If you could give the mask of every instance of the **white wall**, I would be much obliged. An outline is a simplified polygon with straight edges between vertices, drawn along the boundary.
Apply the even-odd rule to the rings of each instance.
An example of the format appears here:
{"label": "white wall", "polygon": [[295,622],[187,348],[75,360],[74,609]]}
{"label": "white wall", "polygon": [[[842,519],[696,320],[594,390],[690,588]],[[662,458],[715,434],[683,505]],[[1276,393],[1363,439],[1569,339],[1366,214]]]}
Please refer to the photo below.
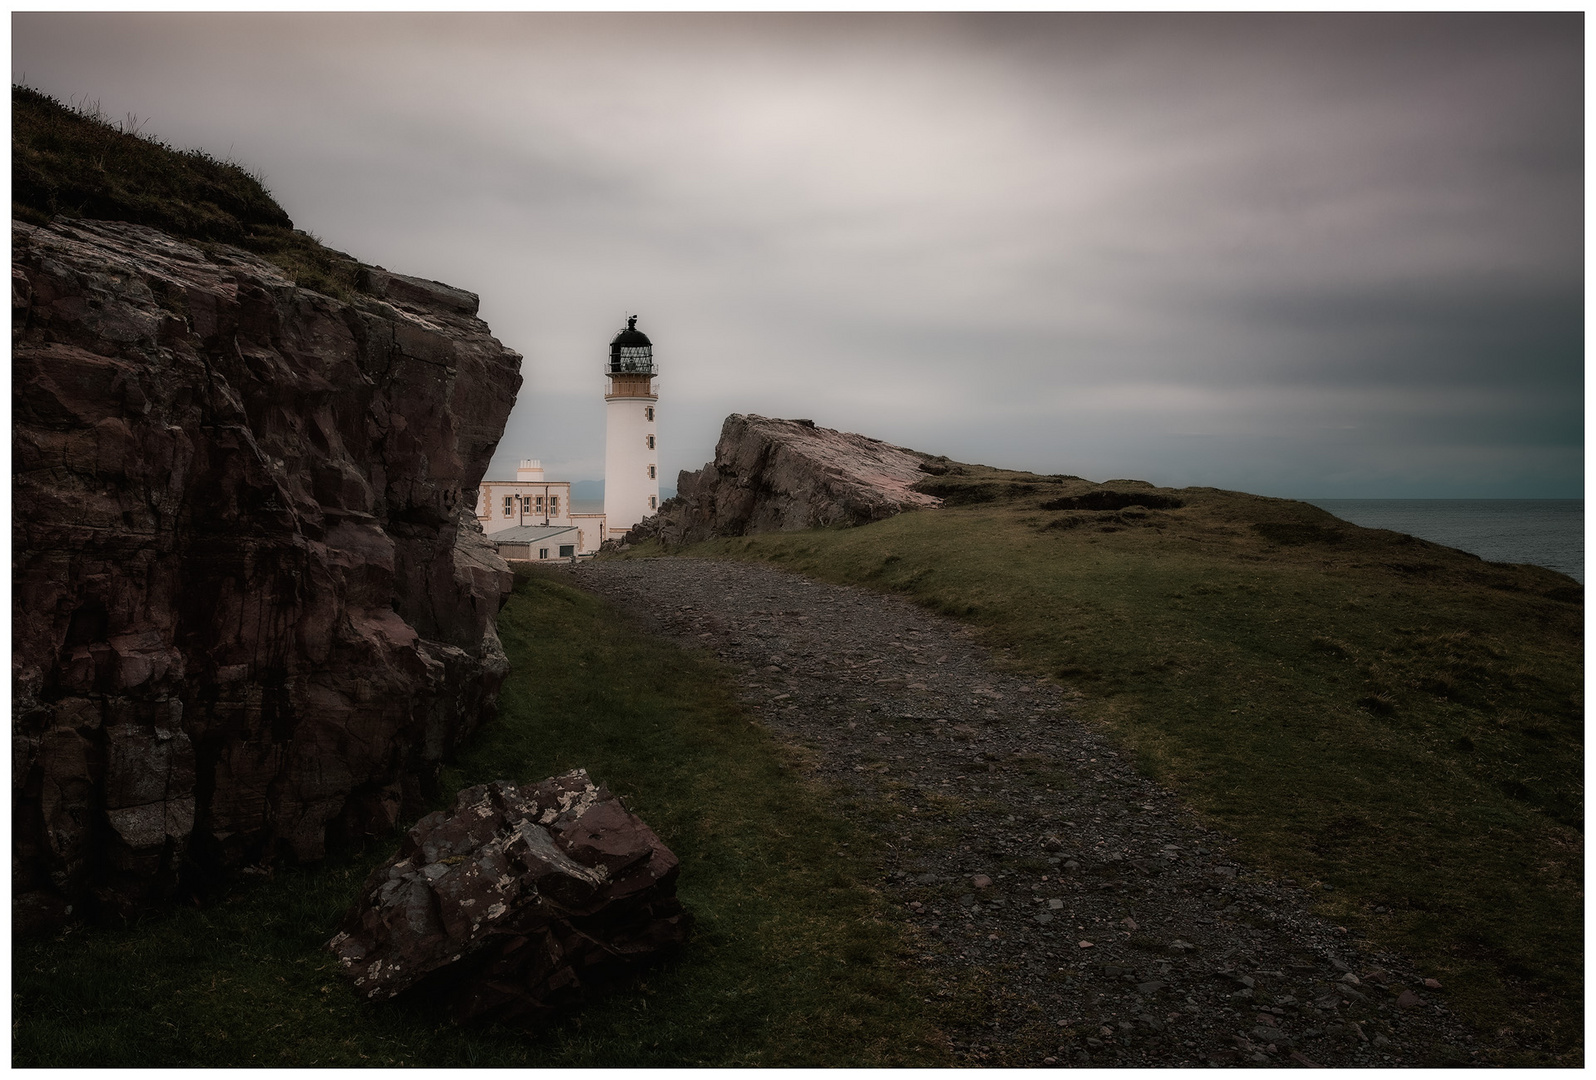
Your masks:
{"label": "white wall", "polygon": [[[658,411],[657,396],[609,398],[606,403],[605,511],[609,535],[617,536],[657,510],[659,492],[657,430]],[[647,443],[652,436],[657,444],[651,449]],[[654,409],[654,420],[648,418],[649,409]],[[656,474],[649,476],[650,467]]]}
{"label": "white wall", "polygon": [[607,537],[606,516],[602,514],[573,514],[571,523],[577,527],[579,536],[578,547],[579,554],[586,554],[596,551]]}
{"label": "white wall", "polygon": [[[548,525],[571,526],[570,482],[528,483],[509,481],[483,481],[479,489],[477,515],[485,534],[490,535],[521,524],[542,525],[546,516],[537,510],[537,499],[557,499],[558,513],[546,515]],[[504,512],[504,499],[511,498],[511,512],[507,517]],[[516,498],[524,499],[525,513],[520,513]]]}

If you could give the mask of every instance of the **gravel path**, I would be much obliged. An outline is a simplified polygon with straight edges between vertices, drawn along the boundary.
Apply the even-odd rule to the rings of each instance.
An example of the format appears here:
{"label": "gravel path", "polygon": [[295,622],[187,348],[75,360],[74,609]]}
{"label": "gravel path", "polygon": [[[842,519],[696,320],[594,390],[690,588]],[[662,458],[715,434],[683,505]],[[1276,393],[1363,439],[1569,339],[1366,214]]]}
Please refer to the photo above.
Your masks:
{"label": "gravel path", "polygon": [[1444,1006],[1445,994],[1398,958],[1360,950],[1346,932],[1309,913],[1309,895],[1293,882],[1268,879],[1227,857],[1228,839],[1201,826],[1172,795],[1138,775],[1107,739],[1077,720],[1067,693],[1053,683],[1002,673],[968,628],[894,597],[816,582],[755,564],[663,558],[585,563],[566,572],[576,585],[610,599],[678,643],[714,652],[737,678],[749,707],[777,736],[804,747],[818,778],[867,797],[885,853],[881,889],[900,906],[920,963],[928,969],[959,1060],[970,1064],[1148,1066],[1216,1064],[1366,1066],[1479,1063],[1471,1036]]}

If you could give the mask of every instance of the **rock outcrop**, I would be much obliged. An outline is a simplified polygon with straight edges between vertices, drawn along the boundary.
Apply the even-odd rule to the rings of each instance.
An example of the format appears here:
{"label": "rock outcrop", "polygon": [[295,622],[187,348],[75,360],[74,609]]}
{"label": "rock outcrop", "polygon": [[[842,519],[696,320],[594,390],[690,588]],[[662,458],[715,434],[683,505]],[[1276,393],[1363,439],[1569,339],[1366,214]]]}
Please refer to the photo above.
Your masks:
{"label": "rock outcrop", "polygon": [[776,531],[795,531],[830,525],[858,525],[889,517],[907,509],[938,507],[940,499],[912,489],[913,485],[944,469],[937,458],[863,436],[817,427],[812,421],[775,419],[735,413],[724,422],[714,461],[695,472],[680,472],[677,495],[627,534],[626,543],[655,538],[669,544],[692,543],[715,536],[734,536]]}
{"label": "rock outcrop", "polygon": [[360,995],[381,1000],[409,992],[440,1002],[456,1022],[526,1023],[582,999],[589,991],[685,942],[690,920],[675,897],[678,860],[640,819],[628,812],[613,795],[579,770],[521,789],[502,781],[461,790],[450,813],[435,812],[413,826],[394,857],[371,873],[342,929],[328,944]]}
{"label": "rock outcrop", "polygon": [[13,732],[14,918],[23,927],[92,907],[125,913],[236,868],[281,857],[315,861],[331,843],[393,829],[405,804],[416,807],[450,748],[489,715],[507,668],[494,625],[512,578],[474,523],[474,494],[518,390],[520,357],[491,336],[471,293],[362,266],[362,293],[343,301],[295,286],[278,268],[236,248],[191,245],[144,226],[58,219],[46,228],[14,224]]}

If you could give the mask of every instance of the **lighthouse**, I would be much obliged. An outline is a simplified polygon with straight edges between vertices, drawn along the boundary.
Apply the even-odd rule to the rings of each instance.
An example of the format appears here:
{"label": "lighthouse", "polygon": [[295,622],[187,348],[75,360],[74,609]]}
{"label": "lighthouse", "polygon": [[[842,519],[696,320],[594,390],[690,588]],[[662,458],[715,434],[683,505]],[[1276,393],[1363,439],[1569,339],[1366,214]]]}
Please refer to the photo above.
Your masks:
{"label": "lighthouse", "polygon": [[657,372],[653,361],[651,340],[636,328],[636,316],[630,316],[625,327],[611,341],[607,368],[605,488],[604,507],[608,534],[617,537],[659,508],[659,490],[656,421],[657,398],[652,385]]}

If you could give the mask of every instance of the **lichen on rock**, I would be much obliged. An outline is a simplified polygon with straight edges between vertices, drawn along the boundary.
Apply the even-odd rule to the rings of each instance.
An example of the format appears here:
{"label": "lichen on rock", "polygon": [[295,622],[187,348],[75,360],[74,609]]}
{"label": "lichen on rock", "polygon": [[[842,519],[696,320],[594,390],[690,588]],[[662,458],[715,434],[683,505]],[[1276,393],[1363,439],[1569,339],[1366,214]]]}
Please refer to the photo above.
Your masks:
{"label": "lichen on rock", "polygon": [[431,813],[410,829],[396,854],[370,874],[340,931],[327,943],[352,985],[363,997],[382,1000],[403,994],[428,995],[442,1004],[455,1022],[525,1023],[582,1000],[592,989],[684,943],[691,922],[674,895],[679,861],[651,830],[581,769],[522,788],[502,781],[461,790],[450,812]]}

